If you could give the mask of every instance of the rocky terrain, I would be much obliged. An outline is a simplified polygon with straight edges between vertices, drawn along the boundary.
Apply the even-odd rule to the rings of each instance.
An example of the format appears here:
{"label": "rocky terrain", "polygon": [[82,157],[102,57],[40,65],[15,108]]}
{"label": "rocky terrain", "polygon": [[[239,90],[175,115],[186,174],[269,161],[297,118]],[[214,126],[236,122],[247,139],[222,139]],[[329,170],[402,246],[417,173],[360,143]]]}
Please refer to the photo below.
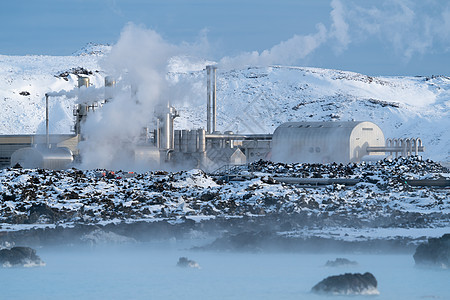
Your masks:
{"label": "rocky terrain", "polygon": [[[235,234],[247,233],[251,236],[266,235],[266,242],[282,239],[329,238],[350,242],[361,240],[403,238],[417,243],[430,236],[439,236],[450,229],[450,192],[448,187],[412,186],[407,183],[411,179],[450,179],[449,171],[437,163],[412,157],[381,161],[374,164],[284,164],[261,161],[234,169],[232,177],[225,174],[207,174],[200,170],[185,171],[172,173],[159,171],[143,173],[111,172],[104,170],[85,171],[73,169],[63,171],[16,169],[5,169],[0,172],[0,205],[1,237],[6,241],[22,230],[40,230],[42,235],[47,231],[61,232],[65,229],[78,231],[80,235],[90,233],[92,229],[107,226],[108,230],[138,239],[143,237],[119,226],[123,224],[133,224],[159,236],[164,232],[170,235],[189,235],[193,232],[213,232],[229,240]],[[289,184],[278,181],[285,177],[294,178],[330,178],[353,179],[358,182],[353,185],[332,184],[324,185],[307,185]]]}

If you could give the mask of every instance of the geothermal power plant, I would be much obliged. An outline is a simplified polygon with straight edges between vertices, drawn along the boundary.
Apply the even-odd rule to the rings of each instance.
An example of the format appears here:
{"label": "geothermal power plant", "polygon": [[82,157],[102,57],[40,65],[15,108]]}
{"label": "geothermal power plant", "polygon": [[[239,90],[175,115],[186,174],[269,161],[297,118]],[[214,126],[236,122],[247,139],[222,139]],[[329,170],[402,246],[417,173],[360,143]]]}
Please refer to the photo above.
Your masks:
{"label": "geothermal power plant", "polygon": [[[240,165],[263,159],[276,162],[295,163],[345,163],[377,160],[388,157],[419,155],[425,149],[420,138],[386,138],[382,130],[374,123],[369,121],[291,122],[282,124],[271,134],[252,134],[234,133],[230,131],[221,132],[216,129],[217,117],[216,78],[216,66],[206,66],[207,84],[206,127],[194,129],[174,128],[174,120],[178,115],[177,109],[168,103],[155,109],[155,121],[152,128],[143,128],[140,140],[129,145],[128,157],[136,162],[150,166],[154,169],[175,168],[179,166],[186,168],[197,168],[212,172],[225,166]],[[74,110],[75,125],[73,134],[59,135],[49,133],[48,100],[54,95],[46,93],[46,135],[14,135],[0,136],[0,168],[19,166],[29,168],[63,169],[75,165],[83,160],[78,147],[79,143],[86,139],[83,133],[83,125],[91,112],[114,100],[115,79],[106,76],[105,81],[105,99],[101,103],[95,102],[77,104]],[[78,88],[89,87],[89,77],[78,77]]]}

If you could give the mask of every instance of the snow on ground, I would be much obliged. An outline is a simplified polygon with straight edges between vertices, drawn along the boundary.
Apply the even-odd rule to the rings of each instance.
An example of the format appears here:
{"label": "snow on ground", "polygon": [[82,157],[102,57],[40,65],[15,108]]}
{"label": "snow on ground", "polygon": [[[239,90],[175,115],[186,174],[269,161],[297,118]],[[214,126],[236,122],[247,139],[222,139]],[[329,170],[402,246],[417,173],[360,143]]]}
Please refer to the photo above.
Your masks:
{"label": "snow on ground", "polygon": [[[6,135],[15,134],[24,134],[45,133],[45,94],[49,92],[57,92],[63,90],[71,90],[77,86],[78,77],[74,74],[61,75],[65,72],[81,68],[91,71],[93,75],[89,75],[91,82],[94,86],[102,86],[104,81],[98,62],[100,55],[81,55],[75,56],[38,56],[34,55],[24,56],[10,56],[0,55],[0,100],[2,108],[0,112],[0,134]],[[67,99],[63,97],[52,97],[49,103],[50,133],[70,133],[73,126],[73,117],[74,99]]]}
{"label": "snow on ground", "polygon": [[[199,170],[185,171],[175,173],[153,172],[123,176],[127,173],[116,172],[114,176],[104,176],[102,171],[84,171],[73,169],[62,171],[18,169],[6,169],[0,172],[0,225],[3,232],[35,227],[73,226],[77,224],[102,225],[112,223],[144,221],[149,222],[164,220],[174,223],[182,222],[186,218],[193,220],[240,218],[247,217],[262,218],[275,216],[291,223],[292,231],[283,234],[307,236],[311,235],[326,236],[351,240],[363,236],[367,238],[426,235],[431,236],[450,230],[450,200],[448,188],[411,187],[404,181],[412,178],[422,179],[450,178],[450,173],[438,164],[416,158],[387,160],[372,164],[327,165],[313,164],[278,164],[260,161],[252,164],[245,173],[254,177],[250,180],[225,182],[219,178],[214,178]],[[360,179],[360,183],[353,186],[333,185],[310,187],[279,183],[268,178],[285,176],[304,178],[315,178],[319,176]]]}
{"label": "snow on ground", "polygon": [[[363,164],[339,165],[277,164],[258,162],[252,165],[253,173],[245,170],[245,175],[254,177],[244,181],[221,182],[199,170],[177,173],[151,172],[127,176],[103,177],[99,171],[66,170],[62,171],[10,169],[0,171],[0,230],[5,231],[85,224],[102,225],[112,223],[144,221],[149,222],[164,220],[175,223],[188,219],[196,221],[233,218],[279,216],[290,220],[294,228],[283,235],[320,236],[357,241],[362,236],[376,238],[438,236],[450,229],[450,196],[448,188],[410,187],[405,183],[405,179],[425,179],[450,178],[449,172],[433,162],[412,158],[380,162],[376,166]],[[379,125],[387,137],[421,137],[426,148],[423,157],[446,163],[450,162],[450,78],[443,76],[419,77],[373,77],[345,71],[295,67],[273,66],[217,71],[218,127],[220,131],[231,130],[238,133],[271,133],[281,124],[288,121],[313,121],[348,120],[371,121]],[[0,135],[45,133],[45,93],[75,90],[79,74],[87,75],[94,87],[102,88],[106,74],[101,68],[101,60],[109,50],[108,46],[91,45],[71,56],[0,56]],[[181,114],[174,122],[177,129],[203,128],[206,121],[206,77],[202,66],[211,62],[193,61],[188,57],[174,57],[170,62],[167,78],[178,96],[170,101]],[[50,97],[50,133],[70,133],[73,125],[72,110],[77,98]],[[356,178],[362,181],[354,186],[331,185],[312,188],[273,182],[273,176],[288,176],[310,178],[318,175],[325,178]]]}
{"label": "snow on ground", "polygon": [[[318,121],[341,120],[371,121],[379,125],[387,137],[421,137],[426,148],[425,158],[446,162],[450,161],[450,106],[450,78],[443,76],[419,77],[373,77],[351,72],[313,68],[273,66],[217,71],[218,129],[222,131],[229,130],[242,133],[272,133],[279,124],[289,121]],[[103,87],[105,74],[102,70],[100,61],[109,50],[109,46],[90,45],[73,56],[60,57],[48,56],[0,56],[0,134],[20,134],[45,133],[45,93],[74,89],[77,84],[77,67],[93,73],[89,76],[94,87]],[[170,59],[168,68],[171,72],[167,76],[177,97],[170,102],[179,110],[180,116],[174,120],[177,129],[190,129],[204,127],[206,122],[206,75],[203,67],[211,62],[182,56]],[[73,125],[72,109],[76,99],[63,97],[50,97],[50,132],[55,133],[69,133]]]}

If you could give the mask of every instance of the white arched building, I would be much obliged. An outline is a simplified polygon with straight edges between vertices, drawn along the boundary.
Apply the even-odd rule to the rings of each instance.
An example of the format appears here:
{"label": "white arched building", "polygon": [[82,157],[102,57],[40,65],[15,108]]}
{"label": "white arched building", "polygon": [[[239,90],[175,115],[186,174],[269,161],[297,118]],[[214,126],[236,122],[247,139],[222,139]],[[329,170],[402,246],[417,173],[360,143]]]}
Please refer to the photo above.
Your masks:
{"label": "white arched building", "polygon": [[[275,162],[284,162],[288,163],[295,162],[322,163],[328,163],[332,162],[341,163],[358,162],[371,154],[367,151],[367,147],[385,147],[385,139],[382,130],[375,124],[371,122],[358,122],[350,121],[348,122],[290,122],[282,124],[274,131],[272,139],[272,149],[271,160]],[[376,155],[385,154],[378,152]]]}

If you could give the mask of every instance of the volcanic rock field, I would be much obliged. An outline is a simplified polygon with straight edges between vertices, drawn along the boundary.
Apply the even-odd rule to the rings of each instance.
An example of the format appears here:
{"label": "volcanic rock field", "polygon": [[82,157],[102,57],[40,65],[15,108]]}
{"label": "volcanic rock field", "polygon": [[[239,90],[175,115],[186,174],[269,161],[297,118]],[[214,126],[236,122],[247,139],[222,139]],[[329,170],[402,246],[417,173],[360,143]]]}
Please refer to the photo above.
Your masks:
{"label": "volcanic rock field", "polygon": [[[449,171],[437,163],[415,157],[380,161],[372,164],[364,163],[343,165],[339,164],[285,164],[260,161],[233,169],[233,177],[223,175],[207,174],[200,170],[173,172],[160,171],[143,173],[113,172],[102,170],[83,171],[75,169],[61,171],[20,169],[22,168],[0,170],[0,211],[2,237],[24,230],[53,230],[65,228],[110,226],[122,224],[143,224],[147,227],[157,228],[161,223],[177,225],[186,233],[194,227],[201,232],[202,224],[211,224],[228,232],[233,231],[230,224],[252,224],[265,223],[264,227],[248,227],[256,231],[264,229],[285,237],[309,237],[320,231],[322,235],[329,229],[332,238],[333,229],[339,228],[341,237],[349,239],[351,230],[356,229],[360,238],[364,231],[389,230],[393,231],[448,228],[450,224],[450,190],[444,187],[410,186],[407,182],[412,179],[450,179]],[[281,177],[358,179],[356,185],[298,185],[279,182],[275,179]]]}

